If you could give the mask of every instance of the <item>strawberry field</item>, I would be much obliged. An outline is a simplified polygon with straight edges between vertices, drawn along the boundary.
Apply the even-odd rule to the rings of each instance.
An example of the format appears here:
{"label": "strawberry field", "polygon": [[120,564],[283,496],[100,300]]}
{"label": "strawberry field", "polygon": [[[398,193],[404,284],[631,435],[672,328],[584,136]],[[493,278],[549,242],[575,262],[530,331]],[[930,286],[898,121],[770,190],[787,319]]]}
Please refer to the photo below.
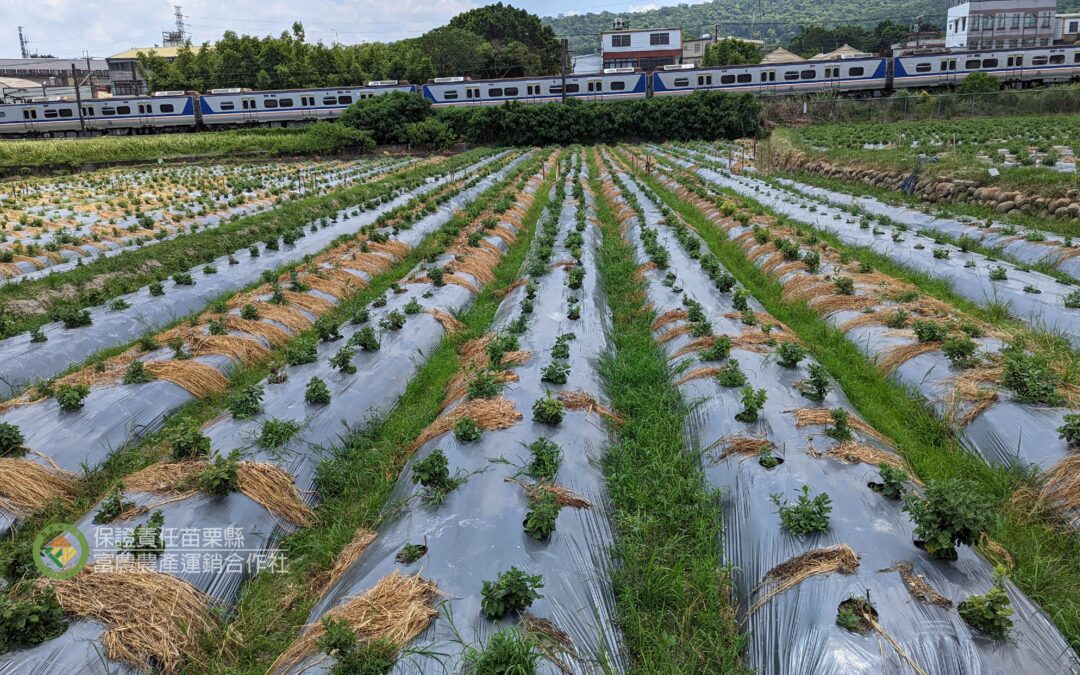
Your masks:
{"label": "strawberry field", "polygon": [[[4,575],[0,668],[3,672],[514,673],[688,672],[835,673],[1076,672],[1080,642],[1080,491],[1075,480],[1080,442],[1080,301],[1074,302],[1071,244],[1052,236],[995,256],[988,248],[1009,234],[960,220],[921,229],[875,202],[730,170],[723,147],[681,144],[483,149],[447,156],[138,168],[3,183],[0,192],[7,282],[0,289],[0,574]],[[40,534],[61,528],[78,570],[62,575],[42,560]],[[1028,129],[1019,122],[996,133],[965,127],[969,142],[1013,142]],[[851,148],[878,141],[815,129],[813,143]],[[949,132],[949,124],[918,139],[930,145]]]}

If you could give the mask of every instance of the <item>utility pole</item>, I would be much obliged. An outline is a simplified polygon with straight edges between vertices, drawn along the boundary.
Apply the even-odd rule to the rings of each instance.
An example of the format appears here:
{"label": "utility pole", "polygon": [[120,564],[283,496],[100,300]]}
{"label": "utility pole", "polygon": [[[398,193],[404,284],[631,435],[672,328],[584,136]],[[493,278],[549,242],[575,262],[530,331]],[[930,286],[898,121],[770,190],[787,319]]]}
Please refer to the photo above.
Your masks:
{"label": "utility pole", "polygon": [[568,38],[562,38],[560,39],[562,50],[561,69],[562,91],[562,103],[566,104],[566,80],[568,65]]}
{"label": "utility pole", "polygon": [[73,62],[71,65],[71,74],[75,87],[77,106],[81,131],[85,132],[85,121],[83,113],[81,92],[80,88],[80,84],[76,67]]}
{"label": "utility pole", "polygon": [[18,31],[21,54],[21,58],[26,59],[30,58],[28,48],[29,40],[25,37],[22,26],[18,26]]}
{"label": "utility pole", "polygon": [[96,94],[94,88],[93,73],[91,61],[87,51],[86,56],[86,60],[88,76],[87,77],[89,84],[90,88],[91,98],[96,98]]}

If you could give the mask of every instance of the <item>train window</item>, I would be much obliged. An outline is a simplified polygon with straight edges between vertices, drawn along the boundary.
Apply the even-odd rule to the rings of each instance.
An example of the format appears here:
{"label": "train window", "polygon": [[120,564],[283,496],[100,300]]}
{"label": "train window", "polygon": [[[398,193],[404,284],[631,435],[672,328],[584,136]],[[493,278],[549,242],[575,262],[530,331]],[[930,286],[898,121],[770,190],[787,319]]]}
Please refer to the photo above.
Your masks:
{"label": "train window", "polygon": [[727,85],[735,83],[735,76],[729,74],[727,75],[722,75],[720,81],[722,85]]}
{"label": "train window", "polygon": [[932,68],[932,64],[928,62],[925,62],[916,64],[915,72],[919,73],[923,73],[930,72]]}
{"label": "train window", "polygon": [[797,80],[799,79],[799,73],[795,71],[788,71],[784,73],[784,80],[788,81]]}
{"label": "train window", "polygon": [[799,77],[804,80],[814,79],[816,76],[816,70],[812,69],[808,69],[800,72]]}
{"label": "train window", "polygon": [[1049,56],[1049,63],[1053,65],[1056,64],[1062,64],[1065,62],[1065,58],[1064,54],[1058,54]]}
{"label": "train window", "polygon": [[1035,66],[1046,65],[1048,62],[1048,56],[1034,56],[1032,60],[1032,65]]}
{"label": "train window", "polygon": [[278,101],[275,99],[264,99],[264,107],[267,109],[273,109],[278,107]]}
{"label": "train window", "polygon": [[864,75],[864,67],[852,67],[848,69],[848,77],[858,77]]}
{"label": "train window", "polygon": [[980,61],[977,59],[970,59],[965,62],[965,69],[969,70],[976,69],[980,67]]}
{"label": "train window", "polygon": [[458,99],[458,91],[445,91],[442,97],[446,100],[454,100]]}
{"label": "train window", "polygon": [[576,83],[568,83],[565,88],[566,93],[578,93],[580,90],[580,85]]}
{"label": "train window", "polygon": [[293,99],[289,98],[281,98],[283,99],[278,99],[278,103],[280,108],[286,108],[293,107],[294,103]]}
{"label": "train window", "polygon": [[519,92],[518,87],[507,87],[503,90],[505,96],[518,96]]}
{"label": "train window", "polygon": [[116,110],[118,115],[131,115],[131,110],[130,106],[118,106]]}
{"label": "train window", "polygon": [[337,101],[336,97],[332,96],[323,97],[322,102],[323,105],[336,105]]}
{"label": "train window", "polygon": [[1080,51],[1079,51],[1075,53],[1074,54],[1074,63],[1080,63]]}
{"label": "train window", "polygon": [[315,105],[315,101],[314,97],[310,96],[301,97],[301,105],[306,107],[310,107]]}
{"label": "train window", "polygon": [[676,78],[673,82],[674,87],[685,87],[689,86],[689,78]]}
{"label": "train window", "polygon": [[[982,68],[996,68],[998,65],[998,59],[994,58],[989,59],[983,59],[982,64]],[[1017,58],[1017,65],[1020,66],[1022,65],[1022,57]]]}
{"label": "train window", "polygon": [[6,116],[6,112],[0,112],[0,118],[5,118]]}
{"label": "train window", "polygon": [[59,112],[59,116],[62,118],[70,118],[74,116],[74,111],[67,109],[61,109]]}
{"label": "train window", "polygon": [[504,93],[503,89],[499,88],[490,88],[488,91],[488,97],[503,97]]}
{"label": "train window", "polygon": [[346,95],[338,97],[338,103],[343,105],[347,105],[352,103],[354,99],[350,96]]}
{"label": "train window", "polygon": [[699,75],[697,79],[698,86],[712,86],[712,75]]}
{"label": "train window", "polygon": [[47,119],[57,118],[59,113],[55,110],[44,110],[44,117]]}
{"label": "train window", "polygon": [[115,108],[105,107],[100,111],[103,116],[113,116],[117,114]]}
{"label": "train window", "polygon": [[37,115],[35,110],[29,109],[23,109],[23,115],[24,119],[36,119]]}
{"label": "train window", "polygon": [[223,101],[220,105],[220,110],[225,111],[234,110],[235,106],[233,102],[229,101]]}
{"label": "train window", "polygon": [[603,88],[603,84],[602,81],[591,81],[587,83],[587,91],[591,93],[602,92]]}
{"label": "train window", "polygon": [[553,95],[558,94],[562,94],[562,87],[559,85],[552,85],[549,89],[549,93]]}
{"label": "train window", "polygon": [[[614,81],[610,83],[610,89],[613,91],[621,91],[625,90],[626,83],[622,81]],[[1080,56],[1080,53],[1077,55]]]}
{"label": "train window", "polygon": [[752,81],[752,74],[748,73],[737,74],[737,81],[740,83],[748,83]]}

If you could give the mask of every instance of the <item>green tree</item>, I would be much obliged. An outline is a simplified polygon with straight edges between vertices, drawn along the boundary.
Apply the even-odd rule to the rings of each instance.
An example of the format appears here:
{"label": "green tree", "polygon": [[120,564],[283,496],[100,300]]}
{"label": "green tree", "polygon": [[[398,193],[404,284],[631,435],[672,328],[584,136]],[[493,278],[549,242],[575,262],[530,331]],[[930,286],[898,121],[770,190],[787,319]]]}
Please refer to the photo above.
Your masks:
{"label": "green tree", "polygon": [[733,38],[725,38],[707,47],[702,60],[702,66],[721,66],[760,63],[762,56],[760,47],[756,44]]}
{"label": "green tree", "polygon": [[421,95],[401,92],[393,92],[388,94],[373,97],[356,102],[343,113],[341,122],[347,126],[370,132],[375,141],[380,144],[409,142],[407,126],[411,123],[421,122],[431,115],[431,103]]}
{"label": "green tree", "polygon": [[977,94],[995,92],[1000,89],[1000,85],[997,79],[987,73],[979,72],[974,72],[967,75],[956,88],[957,93],[966,94]]}

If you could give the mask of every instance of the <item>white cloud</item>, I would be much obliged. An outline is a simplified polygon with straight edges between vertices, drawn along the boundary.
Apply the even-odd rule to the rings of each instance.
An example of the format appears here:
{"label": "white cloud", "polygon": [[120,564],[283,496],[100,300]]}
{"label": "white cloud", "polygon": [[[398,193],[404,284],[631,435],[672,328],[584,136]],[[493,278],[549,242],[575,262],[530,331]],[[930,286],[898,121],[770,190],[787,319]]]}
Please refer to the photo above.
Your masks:
{"label": "white cloud", "polygon": [[655,3],[646,3],[644,4],[631,4],[628,8],[628,12],[642,12],[655,10],[659,8],[659,5]]}

